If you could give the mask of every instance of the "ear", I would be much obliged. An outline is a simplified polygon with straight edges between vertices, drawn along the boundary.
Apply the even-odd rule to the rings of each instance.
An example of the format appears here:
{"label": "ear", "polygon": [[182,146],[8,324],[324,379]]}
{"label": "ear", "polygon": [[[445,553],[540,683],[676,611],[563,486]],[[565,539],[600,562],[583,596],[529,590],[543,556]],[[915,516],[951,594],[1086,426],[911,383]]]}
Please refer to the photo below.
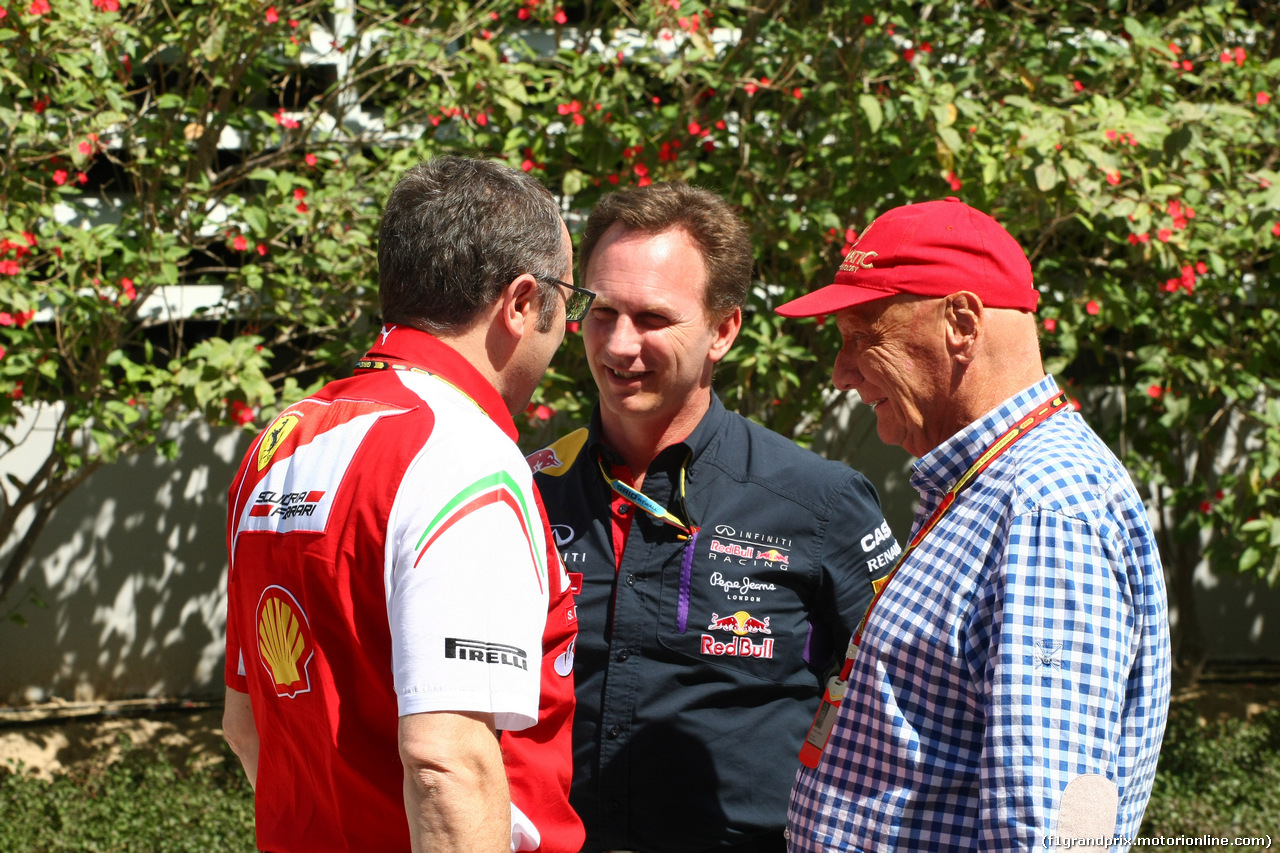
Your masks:
{"label": "ear", "polygon": [[523,274],[512,280],[503,290],[499,302],[499,321],[502,327],[515,338],[520,338],[535,329],[541,306],[542,289],[534,277],[528,274]]}
{"label": "ear", "polygon": [[984,307],[980,298],[972,292],[961,291],[947,296],[945,308],[946,341],[949,354],[960,364],[969,364],[974,358],[981,335]]}
{"label": "ear", "polygon": [[740,330],[742,322],[742,313],[740,307],[736,307],[718,322],[714,328],[715,336],[708,354],[708,357],[712,363],[717,363],[725,356],[735,340]]}

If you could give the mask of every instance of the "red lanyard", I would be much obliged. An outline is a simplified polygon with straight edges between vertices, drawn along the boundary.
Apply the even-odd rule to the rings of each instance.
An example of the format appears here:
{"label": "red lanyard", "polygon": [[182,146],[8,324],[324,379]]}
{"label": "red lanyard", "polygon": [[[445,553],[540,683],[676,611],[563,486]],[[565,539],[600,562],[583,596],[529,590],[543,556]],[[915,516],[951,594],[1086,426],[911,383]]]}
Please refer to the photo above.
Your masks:
{"label": "red lanyard", "polygon": [[1057,412],[1065,409],[1068,402],[1064,393],[1059,394],[1016,423],[997,439],[950,488],[938,506],[919,529],[887,575],[876,583],[875,593],[849,643],[840,673],[830,679],[815,717],[800,753],[801,762],[808,768],[815,768],[824,749],[836,716],[834,710],[839,707],[869,618],[884,591],[900,567],[951,508],[960,494],[964,491],[1004,452],[1014,443]]}

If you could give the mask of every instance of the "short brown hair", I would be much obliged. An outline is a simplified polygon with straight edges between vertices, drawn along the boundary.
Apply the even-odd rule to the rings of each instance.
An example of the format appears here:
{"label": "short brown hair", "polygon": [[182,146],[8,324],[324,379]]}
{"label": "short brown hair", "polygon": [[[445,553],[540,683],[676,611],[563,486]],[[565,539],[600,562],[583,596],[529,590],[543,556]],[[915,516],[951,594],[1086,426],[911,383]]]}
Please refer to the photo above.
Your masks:
{"label": "short brown hair", "polygon": [[579,246],[580,279],[585,283],[591,258],[599,241],[612,226],[619,223],[625,230],[655,236],[677,229],[685,231],[699,248],[707,271],[703,304],[711,318],[719,318],[746,302],[753,265],[749,231],[727,202],[714,192],[674,181],[626,189],[603,197],[591,212]]}
{"label": "short brown hair", "polygon": [[526,272],[538,279],[542,298],[539,332],[550,328],[559,294],[545,279],[565,274],[566,254],[559,208],[552,194],[533,178],[506,165],[490,161],[445,156],[412,167],[397,182],[386,203],[379,230],[379,294],[384,322],[408,324],[436,334],[464,330],[498,297],[505,285]]}

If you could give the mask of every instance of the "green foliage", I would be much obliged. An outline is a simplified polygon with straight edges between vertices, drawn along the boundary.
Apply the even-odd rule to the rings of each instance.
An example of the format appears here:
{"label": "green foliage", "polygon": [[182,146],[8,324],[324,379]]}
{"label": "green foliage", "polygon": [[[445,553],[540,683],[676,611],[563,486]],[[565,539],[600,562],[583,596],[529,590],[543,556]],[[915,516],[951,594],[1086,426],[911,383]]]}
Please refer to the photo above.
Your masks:
{"label": "green foliage", "polygon": [[224,758],[201,767],[174,768],[160,752],[130,748],[127,736],[122,736],[123,758],[106,766],[86,766],[44,781],[18,767],[0,768],[0,849],[19,851],[113,851],[154,851],[203,853],[210,850],[253,851],[253,794],[239,764],[226,748]]}
{"label": "green foliage", "polygon": [[[1207,543],[1214,561],[1275,582],[1280,576],[1280,323],[1280,204],[1277,3],[1088,3],[923,6],[903,0],[748,5],[734,0],[646,0],[637,4],[451,3],[164,3],[64,2],[16,8],[0,24],[0,227],[6,238],[0,300],[0,422],[8,435],[25,406],[55,404],[62,412],[53,468],[10,503],[46,510],[88,469],[163,439],[165,425],[194,411],[215,422],[257,424],[318,381],[346,372],[376,325],[376,226],[381,201],[404,168],[442,151],[501,159],[538,177],[561,196],[572,223],[612,188],[680,177],[725,193],[752,225],[758,280],[739,342],[717,381],[734,408],[804,442],[821,419],[836,337],[830,323],[780,322],[771,307],[828,279],[859,230],[890,206],[954,194],[998,217],[1027,249],[1041,290],[1045,354],[1148,491],[1169,532],[1161,551],[1175,576],[1189,575]],[[534,398],[529,440],[584,420],[595,392],[574,334]],[[221,295],[195,314],[180,307],[178,285],[208,285]]]}
{"label": "green foliage", "polygon": [[1246,722],[1236,718],[1207,723],[1188,703],[1174,703],[1164,740],[1153,790],[1140,835],[1242,837],[1259,837],[1273,833],[1280,824],[1280,806],[1274,794],[1280,787],[1280,709],[1273,708]]}
{"label": "green foliage", "polygon": [[[116,764],[87,763],[45,782],[20,767],[0,768],[0,849],[30,851],[164,851],[253,850],[253,795],[235,757],[224,746],[221,759],[186,767],[173,767],[161,750],[130,747],[125,737],[123,758]],[[1273,708],[1246,721],[1238,718],[1206,723],[1190,702],[1176,702],[1172,709],[1151,798],[1140,835],[1256,837],[1275,832],[1280,823],[1280,807],[1274,795],[1280,787],[1280,709]]]}

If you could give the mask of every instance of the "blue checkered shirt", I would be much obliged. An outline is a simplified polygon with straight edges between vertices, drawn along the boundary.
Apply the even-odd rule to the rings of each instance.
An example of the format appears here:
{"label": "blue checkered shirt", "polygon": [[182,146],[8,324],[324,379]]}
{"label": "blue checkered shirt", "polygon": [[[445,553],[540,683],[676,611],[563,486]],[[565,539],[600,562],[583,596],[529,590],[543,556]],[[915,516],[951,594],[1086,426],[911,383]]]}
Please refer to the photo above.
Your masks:
{"label": "blue checkered shirt", "polygon": [[[1152,784],[1169,704],[1171,656],[1162,568],[1143,505],[1122,465],[1076,412],[1057,412],[1006,451],[975,481],[899,569],[868,621],[843,704],[820,764],[798,774],[788,814],[789,850],[946,851],[1043,849],[1046,836],[1055,834],[1059,807],[1065,786],[1080,774],[1102,774],[1119,788],[1116,837],[1136,836]],[[1015,421],[1059,392],[1049,376],[951,438],[915,464],[911,483],[923,496],[914,524],[918,528],[977,457]]]}

